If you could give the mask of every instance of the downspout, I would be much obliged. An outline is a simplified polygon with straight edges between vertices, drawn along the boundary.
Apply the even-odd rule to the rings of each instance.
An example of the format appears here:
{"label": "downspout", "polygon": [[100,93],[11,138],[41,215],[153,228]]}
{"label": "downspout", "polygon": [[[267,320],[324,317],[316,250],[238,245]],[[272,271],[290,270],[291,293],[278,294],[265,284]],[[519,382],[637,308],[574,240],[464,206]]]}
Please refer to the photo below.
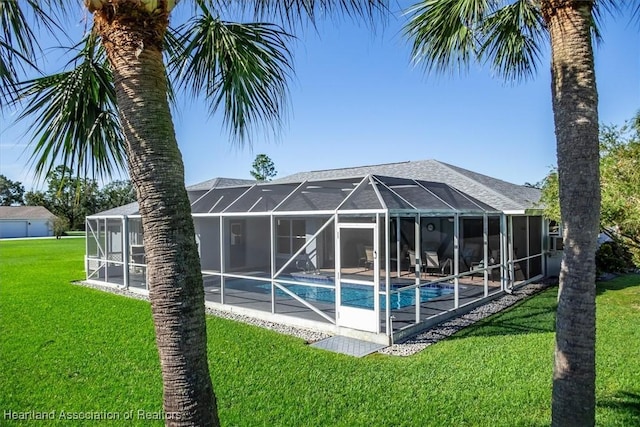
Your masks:
{"label": "downspout", "polygon": [[457,212],[454,215],[454,275],[454,308],[459,308],[459,244],[460,216]]}
{"label": "downspout", "polygon": [[275,241],[274,237],[275,233],[275,218],[272,211],[270,214],[270,260],[271,292],[271,310],[272,314],[276,314],[276,290],[274,277],[276,269],[276,264]]}
{"label": "downspout", "polygon": [[375,213],[375,224],[373,240],[374,242],[374,310],[376,318],[376,333],[380,334],[381,330],[380,319],[381,314],[380,305],[380,267],[380,229],[380,213]]}
{"label": "downspout", "polygon": [[226,257],[224,256],[225,252],[226,242],[226,237],[224,233],[225,227],[226,218],[220,214],[219,219],[219,224],[220,246],[219,250],[220,256],[220,302],[223,306],[225,303],[225,261]]}
{"label": "downspout", "polygon": [[508,234],[507,238],[508,246],[508,264],[507,262],[508,270],[508,280],[507,285],[505,288],[505,292],[509,294],[513,293],[513,288],[515,280],[514,260],[513,241],[513,216],[508,216]]}
{"label": "downspout", "polygon": [[488,239],[488,217],[486,211],[483,215],[483,265],[484,269],[483,273],[483,277],[484,297],[488,297],[488,286],[489,272],[488,268],[489,262]]}
{"label": "downspout", "polygon": [[124,264],[123,263],[124,272],[123,270],[124,289],[129,290],[129,261],[130,253],[129,246],[129,236],[128,217],[125,215],[123,215],[122,220],[122,224],[123,236],[122,240],[123,246],[123,258]]}
{"label": "downspout", "polygon": [[89,219],[85,217],[85,254],[84,258],[85,264],[85,278],[88,279],[89,277],[89,256],[88,258],[89,250],[89,237],[87,233],[89,229]]}
{"label": "downspout", "polygon": [[385,299],[385,314],[387,335],[391,337],[391,341],[393,344],[393,316],[391,315],[390,302],[390,262],[390,217],[388,209],[385,213],[385,262],[385,288],[386,292]]}
{"label": "downspout", "polygon": [[503,212],[500,217],[500,270],[501,290],[507,291],[508,276],[507,261],[507,217]]}
{"label": "downspout", "polygon": [[[414,268],[416,279],[415,281],[416,285],[420,285],[421,281],[422,268],[421,255],[422,248],[421,233],[420,216],[416,213],[414,216],[414,233],[415,231],[414,240],[414,249],[416,261]],[[420,299],[421,291],[420,286],[416,286],[415,291],[415,299],[416,303],[415,310],[415,322],[416,324],[420,323],[420,319],[421,297]]]}

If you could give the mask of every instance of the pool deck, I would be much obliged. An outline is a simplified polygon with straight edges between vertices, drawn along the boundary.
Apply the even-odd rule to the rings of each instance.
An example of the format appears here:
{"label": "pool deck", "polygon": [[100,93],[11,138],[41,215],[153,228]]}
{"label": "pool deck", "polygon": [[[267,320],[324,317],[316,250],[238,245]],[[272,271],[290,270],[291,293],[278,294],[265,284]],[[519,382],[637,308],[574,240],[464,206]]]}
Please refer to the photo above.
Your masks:
{"label": "pool deck", "polygon": [[[272,312],[271,294],[270,290],[256,287],[250,284],[235,284],[225,286],[224,295],[224,304],[268,312]],[[309,320],[330,323],[328,320],[291,297],[283,295],[279,291],[276,295],[275,313],[289,316],[293,316]],[[483,280],[476,277],[467,276],[459,279],[458,307],[463,306],[479,300],[485,297],[485,292]],[[454,293],[440,296],[420,304],[420,322],[442,314],[454,309]],[[390,310],[393,317],[392,326],[394,331],[416,324],[416,314],[415,305],[405,307]],[[330,303],[319,301],[307,301],[335,321],[335,303]],[[207,301],[221,303],[219,285],[205,286],[205,297]],[[402,278],[393,278],[393,285],[415,285],[415,274],[407,272]],[[488,295],[500,292],[500,282],[489,280],[488,285]],[[440,282],[440,277],[434,276],[431,282],[424,282],[428,287],[430,283],[434,285],[454,286],[448,282]],[[381,331],[386,331],[386,310],[382,308],[380,318]],[[343,275],[343,278],[362,278],[354,274],[349,276]]]}
{"label": "pool deck", "polygon": [[[275,292],[275,304],[272,303],[272,293],[269,285],[270,281],[263,275],[255,274],[254,281],[242,279],[238,281],[228,278],[224,288],[224,306],[234,307],[267,313],[278,314],[330,325],[335,324],[336,314],[336,306],[334,302],[308,301],[320,314],[288,295],[279,292]],[[390,322],[394,334],[422,322],[437,323],[440,317],[445,318],[454,308],[454,293],[439,296],[419,304],[419,316],[416,315],[416,305],[390,310],[391,318]],[[488,280],[488,295],[485,295],[484,279],[480,277],[468,275],[459,278],[458,295],[458,308],[480,301],[486,297],[500,293],[500,285],[498,281]],[[204,275],[205,301],[217,304],[223,303],[219,277]],[[415,284],[416,278],[415,273],[406,271],[399,274],[393,272],[392,282],[393,286]],[[359,269],[351,271],[343,271],[342,278],[356,280],[371,280],[374,271]],[[421,283],[453,287],[450,281],[438,276],[426,276],[422,274]],[[144,275],[131,273],[130,278],[130,288],[145,291]],[[386,334],[387,322],[386,309],[380,309],[380,331]],[[327,270],[315,275],[331,277],[333,270]],[[385,278],[384,271],[380,271],[380,276]],[[110,282],[115,282],[114,278],[109,278]]]}

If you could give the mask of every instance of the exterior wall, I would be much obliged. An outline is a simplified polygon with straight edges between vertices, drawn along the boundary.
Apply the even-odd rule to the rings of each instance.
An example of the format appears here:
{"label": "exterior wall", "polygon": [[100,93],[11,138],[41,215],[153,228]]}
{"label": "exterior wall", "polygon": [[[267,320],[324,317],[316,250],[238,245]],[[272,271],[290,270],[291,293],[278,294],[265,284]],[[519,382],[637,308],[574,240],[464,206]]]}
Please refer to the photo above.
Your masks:
{"label": "exterior wall", "polygon": [[545,275],[549,277],[558,277],[560,272],[562,258],[563,256],[563,251],[554,250],[547,253],[546,263],[546,271]]}
{"label": "exterior wall", "polygon": [[40,237],[53,236],[53,228],[49,220],[0,220],[0,238]]}
{"label": "exterior wall", "polygon": [[563,242],[561,226],[557,222],[546,220],[544,228],[545,236],[545,244],[544,249],[546,254],[545,261],[545,276],[550,277],[558,277],[560,273],[561,263],[563,255]]}
{"label": "exterior wall", "polygon": [[198,245],[201,261],[201,268],[204,270],[220,271],[220,235],[219,220],[206,218],[197,218],[194,222],[196,234],[196,241]]}
{"label": "exterior wall", "polygon": [[[309,243],[305,249],[305,253],[313,268],[319,268],[322,264],[321,242],[317,241],[320,239],[314,239]],[[317,231],[322,224],[319,219],[310,219],[306,221],[306,238],[308,242],[311,238]]]}
{"label": "exterior wall", "polygon": [[247,268],[260,270],[269,273],[271,263],[270,254],[271,241],[270,234],[270,221],[268,217],[253,217],[247,218],[246,227],[246,256],[245,260]]}

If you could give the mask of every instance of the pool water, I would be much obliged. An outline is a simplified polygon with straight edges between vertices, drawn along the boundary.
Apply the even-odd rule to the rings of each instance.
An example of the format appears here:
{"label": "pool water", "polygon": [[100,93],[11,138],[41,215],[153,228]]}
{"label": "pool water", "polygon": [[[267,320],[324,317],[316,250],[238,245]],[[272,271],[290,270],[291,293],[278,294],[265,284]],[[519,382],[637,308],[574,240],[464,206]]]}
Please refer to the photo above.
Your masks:
{"label": "pool water", "polygon": [[[341,305],[359,308],[373,309],[373,294],[372,287],[368,286],[348,284],[346,287],[343,283],[341,295]],[[416,289],[410,289],[392,293],[390,299],[391,309],[399,309],[416,305]],[[421,303],[429,301],[442,296],[452,294],[454,291],[453,287],[434,285],[425,285],[419,289],[419,298]],[[386,309],[386,296],[380,294],[380,305],[381,309]]]}
{"label": "pool water", "polygon": [[[374,294],[372,286],[352,284],[342,284],[341,291],[341,305],[358,308],[373,309],[374,305]],[[328,288],[312,286],[294,285],[283,285],[290,291],[302,298],[308,301],[314,301],[335,304],[335,290]],[[399,309],[416,305],[416,292],[414,288],[391,294],[391,309]],[[425,302],[446,295],[452,294],[454,290],[452,286],[426,285],[420,288],[420,302]],[[276,288],[276,296],[280,298],[286,298],[290,296],[281,290]],[[386,297],[383,295],[379,295],[381,309],[386,309]],[[265,288],[270,288],[269,284],[259,285]]]}

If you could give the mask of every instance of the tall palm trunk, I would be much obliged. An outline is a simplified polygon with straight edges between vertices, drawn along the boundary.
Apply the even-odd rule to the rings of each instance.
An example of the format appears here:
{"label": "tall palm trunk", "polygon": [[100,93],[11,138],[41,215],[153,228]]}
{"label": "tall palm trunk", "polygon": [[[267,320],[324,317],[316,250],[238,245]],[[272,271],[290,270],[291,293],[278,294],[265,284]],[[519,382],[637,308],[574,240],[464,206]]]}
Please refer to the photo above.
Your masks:
{"label": "tall palm trunk", "polygon": [[184,184],[184,168],[176,139],[167,98],[167,85],[162,53],[162,39],[168,23],[168,11],[146,12],[141,1],[120,1],[114,6],[109,2],[94,13],[96,29],[102,38],[113,70],[120,117],[126,139],[129,173],[137,192],[144,233],[144,243],[148,261],[147,278],[163,380],[163,402],[167,425],[219,425],[215,397],[208,368],[203,286],[189,201]]}
{"label": "tall palm trunk", "polygon": [[556,325],[556,341],[552,401],[552,426],[589,426],[595,423],[595,257],[600,211],[599,160],[597,96],[591,38],[592,0],[547,0],[542,3],[542,11],[550,33],[552,52],[552,92],[557,148],[560,205],[564,230],[564,253],[561,270]]}

